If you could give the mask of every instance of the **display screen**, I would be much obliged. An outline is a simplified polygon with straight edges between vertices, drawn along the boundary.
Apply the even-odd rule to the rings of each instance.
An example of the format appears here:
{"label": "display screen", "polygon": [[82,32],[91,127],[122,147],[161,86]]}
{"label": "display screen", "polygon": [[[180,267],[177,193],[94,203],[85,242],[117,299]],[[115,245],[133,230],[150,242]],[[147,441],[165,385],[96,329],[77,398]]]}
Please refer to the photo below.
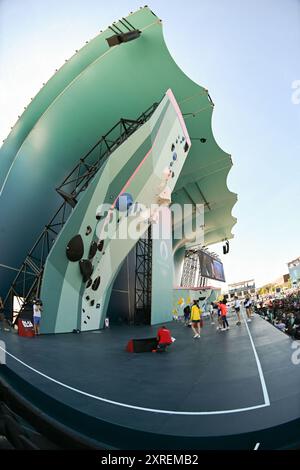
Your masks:
{"label": "display screen", "polygon": [[201,251],[198,252],[198,253],[200,265],[200,272],[201,276],[220,281],[225,282],[225,279],[223,265],[221,262],[213,258],[206,253]]}
{"label": "display screen", "polygon": [[214,275],[215,275],[214,279],[219,280],[225,282],[225,278],[223,265],[220,261],[214,260],[213,259],[213,263]]}

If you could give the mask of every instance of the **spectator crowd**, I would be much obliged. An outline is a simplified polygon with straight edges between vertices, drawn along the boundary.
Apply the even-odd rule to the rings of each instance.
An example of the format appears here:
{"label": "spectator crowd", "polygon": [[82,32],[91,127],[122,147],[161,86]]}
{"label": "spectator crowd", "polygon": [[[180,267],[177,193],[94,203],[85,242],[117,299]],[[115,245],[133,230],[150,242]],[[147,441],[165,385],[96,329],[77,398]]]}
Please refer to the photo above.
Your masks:
{"label": "spectator crowd", "polygon": [[255,303],[255,312],[267,321],[274,325],[275,327],[289,335],[295,339],[300,339],[300,289],[290,289],[283,294],[278,298],[267,297],[259,298]]}

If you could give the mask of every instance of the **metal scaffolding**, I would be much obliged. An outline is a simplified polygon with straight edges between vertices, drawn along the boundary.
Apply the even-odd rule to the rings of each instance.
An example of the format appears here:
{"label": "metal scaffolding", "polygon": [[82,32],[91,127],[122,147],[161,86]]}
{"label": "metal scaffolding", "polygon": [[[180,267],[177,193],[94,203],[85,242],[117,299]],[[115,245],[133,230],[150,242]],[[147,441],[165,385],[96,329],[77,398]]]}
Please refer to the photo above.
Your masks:
{"label": "metal scaffolding", "polygon": [[135,282],[135,307],[134,324],[151,324],[151,305],[152,283],[152,228],[150,225],[149,228],[141,239],[137,242],[136,249],[136,259]]}

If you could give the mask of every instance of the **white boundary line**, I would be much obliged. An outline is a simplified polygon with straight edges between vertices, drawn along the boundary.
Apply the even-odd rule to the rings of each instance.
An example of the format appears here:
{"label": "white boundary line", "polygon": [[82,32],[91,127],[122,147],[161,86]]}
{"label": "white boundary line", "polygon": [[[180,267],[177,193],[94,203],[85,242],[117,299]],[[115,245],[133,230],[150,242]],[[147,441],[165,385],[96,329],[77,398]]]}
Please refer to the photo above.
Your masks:
{"label": "white boundary line", "polygon": [[254,354],[257,365],[258,370],[262,388],[264,398],[264,402],[265,406],[270,406],[270,401],[265,381],[261,365],[255,346],[245,317],[244,312],[243,313],[243,318],[250,340]]}
{"label": "white boundary line", "polygon": [[235,409],[201,412],[176,411],[170,410],[165,410],[148,408],[132,405],[111,400],[88,393],[68,385],[53,378],[35,369],[18,358],[0,346],[0,350],[4,351],[10,357],[30,370],[52,382],[74,392],[82,395],[102,402],[121,407],[139,411],[156,413],[160,414],[193,416],[214,415],[219,415],[236,413],[250,411],[270,406],[270,402],[265,383],[260,363],[247,323],[245,322],[255,357],[263,390],[265,400],[264,404],[248,407]]}

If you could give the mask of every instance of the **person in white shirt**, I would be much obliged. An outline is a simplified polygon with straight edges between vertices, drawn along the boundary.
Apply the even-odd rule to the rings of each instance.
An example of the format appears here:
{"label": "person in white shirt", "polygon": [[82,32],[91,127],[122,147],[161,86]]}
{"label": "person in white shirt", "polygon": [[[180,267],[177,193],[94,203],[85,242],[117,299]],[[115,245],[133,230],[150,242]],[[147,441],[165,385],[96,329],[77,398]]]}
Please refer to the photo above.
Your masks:
{"label": "person in white shirt", "polygon": [[39,335],[40,324],[42,308],[42,303],[38,300],[36,300],[33,304],[33,317],[34,329],[35,335]]}
{"label": "person in white shirt", "polygon": [[245,301],[244,304],[246,310],[247,318],[248,316],[247,321],[247,322],[251,322],[251,316],[252,312],[251,307],[252,303],[250,298],[251,297],[247,296]]}
{"label": "person in white shirt", "polygon": [[214,319],[214,305],[212,301],[209,305],[209,310],[211,322],[212,326],[213,325],[215,324]]}
{"label": "person in white shirt", "polygon": [[235,296],[234,307],[237,317],[238,320],[236,324],[239,325],[241,325],[240,308],[240,301],[237,296]]}

